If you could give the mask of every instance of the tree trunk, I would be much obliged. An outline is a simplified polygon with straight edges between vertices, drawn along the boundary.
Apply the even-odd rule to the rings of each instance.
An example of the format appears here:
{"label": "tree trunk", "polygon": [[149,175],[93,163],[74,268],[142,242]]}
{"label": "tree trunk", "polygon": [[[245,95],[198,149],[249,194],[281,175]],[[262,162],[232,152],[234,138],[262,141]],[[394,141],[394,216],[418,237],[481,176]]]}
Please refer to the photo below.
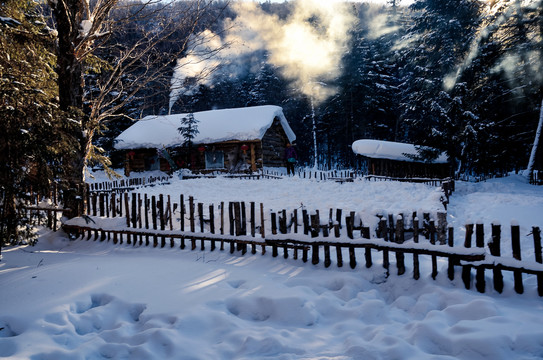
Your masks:
{"label": "tree trunk", "polygon": [[540,115],[538,125],[535,136],[534,142],[532,148],[530,157],[529,161],[525,175],[526,177],[530,177],[532,173],[534,167],[536,155],[537,155],[538,147],[540,137],[543,126],[543,99],[542,101],[540,111]]}
{"label": "tree trunk", "polygon": [[85,196],[84,176],[85,156],[89,141],[84,131],[86,124],[85,116],[83,112],[83,65],[77,55],[76,50],[81,41],[80,29],[85,9],[84,1],[80,0],[57,1],[52,8],[56,20],[58,33],[57,66],[60,108],[67,113],[70,118],[66,120],[77,122],[73,135],[78,142],[79,148],[75,150],[72,157],[66,160],[69,165],[66,188],[64,194],[64,207],[72,210],[64,214],[69,217],[76,217],[85,211],[85,206],[82,206]]}
{"label": "tree trunk", "polygon": [[76,47],[79,43],[80,39],[80,27],[83,17],[84,6],[82,0],[68,0],[66,1],[58,1],[53,9],[57,25],[58,37],[58,51],[57,58],[58,66],[57,71],[58,75],[59,95],[60,106],[62,110],[67,111],[77,109],[82,111],[83,105],[83,78],[82,65],[76,54]]}
{"label": "tree trunk", "polygon": [[0,240],[0,248],[5,244],[11,243],[19,239],[18,226],[18,218],[16,203],[16,195],[12,192],[8,190],[5,194],[2,212],[3,212],[3,216],[4,230],[1,235],[3,236]]}

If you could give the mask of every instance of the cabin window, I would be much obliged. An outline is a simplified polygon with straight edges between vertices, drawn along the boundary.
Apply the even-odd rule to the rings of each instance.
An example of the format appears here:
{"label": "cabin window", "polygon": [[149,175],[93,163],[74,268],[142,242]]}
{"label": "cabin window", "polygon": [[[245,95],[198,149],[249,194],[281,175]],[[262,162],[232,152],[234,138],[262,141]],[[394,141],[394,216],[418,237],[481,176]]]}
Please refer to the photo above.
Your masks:
{"label": "cabin window", "polygon": [[145,156],[144,161],[144,168],[146,171],[159,170],[160,170],[160,163],[158,155],[154,154],[156,155],[149,156]]}
{"label": "cabin window", "polygon": [[206,151],[205,154],[206,169],[223,169],[224,167],[224,152],[222,151]]}

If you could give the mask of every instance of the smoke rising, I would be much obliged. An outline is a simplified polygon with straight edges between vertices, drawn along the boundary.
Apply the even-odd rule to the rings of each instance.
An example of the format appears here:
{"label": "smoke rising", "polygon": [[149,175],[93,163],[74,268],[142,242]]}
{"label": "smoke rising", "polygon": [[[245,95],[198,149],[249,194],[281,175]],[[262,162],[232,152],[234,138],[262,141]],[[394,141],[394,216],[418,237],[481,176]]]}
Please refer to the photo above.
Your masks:
{"label": "smoke rising", "polygon": [[254,2],[239,2],[232,4],[237,18],[225,21],[225,34],[222,38],[207,30],[192,39],[191,46],[186,57],[179,59],[171,82],[170,109],[181,94],[192,94],[198,84],[212,85],[218,76],[236,76],[259,67],[265,55],[267,62],[279,68],[283,76],[290,81],[303,93],[310,97],[316,102],[322,101],[334,93],[335,89],[324,84],[341,73],[341,59],[351,38],[349,32],[356,22],[356,16],[346,2],[339,2],[327,0],[295,0],[291,14],[284,20],[275,15],[266,13]]}
{"label": "smoke rising", "polygon": [[[503,11],[491,24],[483,24],[477,35],[470,45],[469,52],[462,62],[455,71],[444,77],[443,86],[446,91],[451,91],[463,73],[472,63],[479,54],[481,45],[504,24],[519,10],[520,3],[514,2],[510,4],[501,1],[497,1],[488,5],[487,16],[494,16],[499,11]],[[505,71],[507,75],[513,74],[520,62],[514,60],[518,60],[518,54],[506,54],[498,66],[493,69],[493,71]],[[543,0],[528,0],[523,2],[522,7],[537,9],[543,4]],[[538,68],[540,60],[538,57],[534,59],[537,64],[534,68]],[[541,78],[539,72],[535,70],[534,74],[537,78]],[[533,57],[533,54],[527,54],[528,57]],[[503,10],[502,5],[506,5],[505,10]]]}

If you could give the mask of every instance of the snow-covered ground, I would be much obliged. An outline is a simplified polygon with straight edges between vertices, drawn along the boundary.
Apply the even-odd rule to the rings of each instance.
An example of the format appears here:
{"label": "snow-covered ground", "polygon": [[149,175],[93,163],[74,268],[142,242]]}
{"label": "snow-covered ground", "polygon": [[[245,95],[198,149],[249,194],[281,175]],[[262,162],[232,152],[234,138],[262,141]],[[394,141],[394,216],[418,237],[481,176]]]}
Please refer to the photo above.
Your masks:
{"label": "snow-covered ground", "polygon": [[[234,253],[123,246],[84,240],[70,241],[60,233],[43,231],[37,246],[5,248],[0,266],[0,357],[17,359],[407,359],[542,359],[543,352],[543,300],[537,295],[534,277],[525,276],[525,294],[514,293],[511,274],[505,273],[506,285],[503,295],[493,292],[488,272],[486,294],[464,289],[458,268],[454,282],[447,279],[444,262],[436,281],[431,280],[427,257],[422,257],[421,280],[413,280],[408,267],[407,275],[386,277],[375,252],[376,265],[369,269],[360,264],[356,269],[316,266],[289,258]],[[438,191],[424,185],[358,182],[350,183],[318,182],[291,178],[282,180],[253,181],[220,179],[174,181],[169,185],[140,190],[149,193],[193,195],[199,202],[234,201],[255,201],[275,210],[305,206],[309,209],[343,208],[371,216],[376,212],[438,211],[442,209]],[[532,226],[543,226],[543,189],[528,185],[519,177],[512,176],[483,183],[458,183],[448,210],[448,218],[461,242],[463,225],[468,221],[484,223],[488,234],[491,221],[503,224],[502,254],[510,253],[508,226],[514,218],[521,224],[523,258],[533,260],[533,244],[529,235]]]}

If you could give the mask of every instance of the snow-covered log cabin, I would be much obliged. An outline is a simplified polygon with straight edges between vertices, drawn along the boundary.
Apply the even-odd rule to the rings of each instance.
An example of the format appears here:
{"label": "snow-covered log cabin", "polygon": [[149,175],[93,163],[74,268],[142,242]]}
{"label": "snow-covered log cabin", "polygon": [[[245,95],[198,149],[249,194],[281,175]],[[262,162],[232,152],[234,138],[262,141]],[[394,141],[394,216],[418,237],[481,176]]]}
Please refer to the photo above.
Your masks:
{"label": "snow-covered log cabin", "polygon": [[136,122],[115,139],[115,149],[126,151],[125,172],[155,170],[169,171],[173,168],[189,168],[194,171],[201,172],[222,171],[234,173],[239,172],[253,172],[264,167],[275,167],[284,166],[283,155],[287,142],[293,142],[296,137],[279,106],[266,105],[262,106],[205,111],[193,113],[196,131],[192,140],[192,146],[188,147],[186,143],[187,138],[182,135],[179,130],[182,125],[182,119],[187,118],[190,114],[179,114],[159,116],[148,116]]}
{"label": "snow-covered log cabin", "polygon": [[359,155],[363,166],[369,175],[383,176],[397,178],[437,178],[442,179],[450,176],[450,169],[446,155],[442,153],[437,158],[432,161],[425,161],[420,158],[417,146],[410,144],[369,139],[356,140],[352,145],[352,149],[355,154]]}

